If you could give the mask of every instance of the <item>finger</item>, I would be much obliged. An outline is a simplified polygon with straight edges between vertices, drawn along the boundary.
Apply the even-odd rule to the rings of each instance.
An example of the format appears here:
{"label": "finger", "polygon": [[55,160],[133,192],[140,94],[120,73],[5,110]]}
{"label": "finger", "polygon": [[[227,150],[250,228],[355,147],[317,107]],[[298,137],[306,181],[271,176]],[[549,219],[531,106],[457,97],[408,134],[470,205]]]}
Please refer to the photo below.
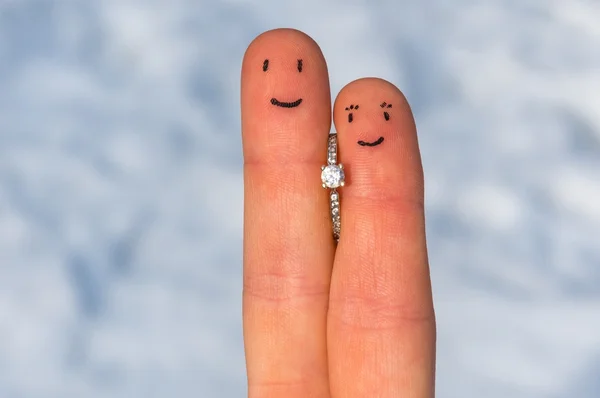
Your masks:
{"label": "finger", "polygon": [[341,193],[342,228],[340,242],[336,252],[331,285],[328,336],[331,392],[334,397],[433,397],[435,350],[435,325],[425,240],[423,178],[414,120],[405,98],[395,86],[382,79],[360,79],[347,85],[337,97],[334,108],[334,120],[338,134],[340,157],[346,171],[346,184]]}
{"label": "finger", "polygon": [[244,211],[244,283],[243,306],[244,336],[250,397],[327,397],[329,392],[326,344],[326,316],[333,250],[328,214],[328,199],[319,182],[320,166],[325,162],[328,134],[331,123],[331,107],[328,74],[324,58],[317,44],[303,33],[288,28],[263,33],[251,43],[244,57],[242,69],[242,129],[244,157],[245,206]]}

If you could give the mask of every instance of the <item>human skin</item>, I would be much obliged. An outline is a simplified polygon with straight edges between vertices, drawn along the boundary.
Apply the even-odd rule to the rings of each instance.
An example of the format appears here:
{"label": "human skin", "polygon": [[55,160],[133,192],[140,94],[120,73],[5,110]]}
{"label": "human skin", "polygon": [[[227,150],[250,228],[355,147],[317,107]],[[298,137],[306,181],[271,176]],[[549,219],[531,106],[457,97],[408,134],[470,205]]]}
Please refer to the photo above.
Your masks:
{"label": "human skin", "polygon": [[342,230],[338,245],[332,237],[328,190],[321,188],[320,166],[326,163],[327,139],[332,120],[328,70],[319,46],[304,33],[290,29],[277,29],[260,34],[248,47],[242,63],[241,100],[242,138],[244,157],[244,252],[243,323],[249,398],[383,398],[400,397],[429,398],[434,396],[436,330],[425,235],[423,174],[415,124],[408,102],[399,89],[383,79],[365,78],[351,82],[342,89],[334,103],[333,118],[338,136],[338,161],[344,164],[346,183],[340,190]]}

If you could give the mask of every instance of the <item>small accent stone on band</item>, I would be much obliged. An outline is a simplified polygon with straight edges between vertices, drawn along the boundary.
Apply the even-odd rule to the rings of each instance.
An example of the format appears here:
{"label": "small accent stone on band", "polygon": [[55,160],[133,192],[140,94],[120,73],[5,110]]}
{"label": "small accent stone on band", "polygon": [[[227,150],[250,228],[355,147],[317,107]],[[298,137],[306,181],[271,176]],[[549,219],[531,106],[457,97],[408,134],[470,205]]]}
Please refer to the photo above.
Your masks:
{"label": "small accent stone on band", "polygon": [[329,135],[328,144],[328,158],[327,160],[329,165],[333,165],[337,163],[337,135],[335,134],[331,134]]}
{"label": "small accent stone on band", "polygon": [[331,215],[333,227],[333,235],[336,242],[339,241],[341,229],[341,220],[340,209],[339,194],[334,188],[330,193],[330,201]]}

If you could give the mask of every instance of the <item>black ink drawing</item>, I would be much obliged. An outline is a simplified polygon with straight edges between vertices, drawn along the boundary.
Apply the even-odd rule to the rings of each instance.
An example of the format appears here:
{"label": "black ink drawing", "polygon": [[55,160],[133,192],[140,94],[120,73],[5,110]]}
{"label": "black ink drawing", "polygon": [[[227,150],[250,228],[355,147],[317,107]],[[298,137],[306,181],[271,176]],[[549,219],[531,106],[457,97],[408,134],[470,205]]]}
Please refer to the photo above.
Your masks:
{"label": "black ink drawing", "polygon": [[[357,142],[359,146],[364,146],[373,147],[379,145],[384,142],[384,137],[380,136],[376,141],[370,142],[363,141],[361,140]],[[392,108],[392,105],[385,102],[384,102],[380,104],[380,108],[387,109]],[[386,111],[383,112],[384,116],[385,121],[389,121],[390,117],[389,113]],[[352,118],[350,113],[349,118],[349,122],[352,122]],[[357,105],[354,109],[358,108],[358,106]],[[349,108],[346,108],[346,110],[349,110]],[[350,109],[352,109],[351,105]]]}
{"label": "black ink drawing", "polygon": [[279,107],[288,108],[292,108],[296,107],[300,105],[303,99],[299,99],[295,101],[291,102],[285,102],[279,101],[275,98],[272,98],[270,102],[274,105]]}
{"label": "black ink drawing", "polygon": [[[294,108],[298,106],[302,103],[302,97],[296,100],[291,102],[278,101],[274,96],[270,101],[272,105],[284,108]],[[303,69],[303,63],[302,59],[297,59],[297,68],[299,73],[301,73]],[[267,72],[269,65],[269,60],[265,58],[262,68],[263,72]]]}
{"label": "black ink drawing", "polygon": [[372,142],[358,141],[357,143],[362,146],[367,146],[371,147],[376,146],[380,144],[384,141],[384,137],[380,136],[376,141]]}
{"label": "black ink drawing", "polygon": [[[345,110],[348,111],[353,110],[357,110],[359,107],[359,105],[350,105],[350,107],[346,107]],[[351,111],[348,115],[348,122],[351,123],[352,123],[353,119],[353,114]]]}
{"label": "black ink drawing", "polygon": [[[385,103],[387,102],[383,102],[380,106],[380,107],[385,109],[386,108],[390,108],[393,106],[390,104]],[[386,111],[384,111],[384,117],[386,121],[389,121],[390,117],[389,113]]]}

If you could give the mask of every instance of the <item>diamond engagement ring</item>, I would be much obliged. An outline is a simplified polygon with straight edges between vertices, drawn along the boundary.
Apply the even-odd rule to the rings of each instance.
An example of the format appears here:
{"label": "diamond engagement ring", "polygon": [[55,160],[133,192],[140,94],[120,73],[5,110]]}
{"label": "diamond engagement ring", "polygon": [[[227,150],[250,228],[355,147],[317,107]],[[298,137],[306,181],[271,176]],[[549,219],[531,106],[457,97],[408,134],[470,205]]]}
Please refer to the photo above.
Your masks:
{"label": "diamond engagement ring", "polygon": [[339,194],[336,189],[339,187],[343,187],[345,183],[345,176],[342,164],[337,164],[337,134],[331,133],[328,139],[328,148],[327,165],[323,165],[321,168],[321,178],[323,188],[327,188],[331,189],[330,194],[330,212],[332,220],[333,230],[333,236],[336,242],[339,241],[341,226],[340,207]]}

